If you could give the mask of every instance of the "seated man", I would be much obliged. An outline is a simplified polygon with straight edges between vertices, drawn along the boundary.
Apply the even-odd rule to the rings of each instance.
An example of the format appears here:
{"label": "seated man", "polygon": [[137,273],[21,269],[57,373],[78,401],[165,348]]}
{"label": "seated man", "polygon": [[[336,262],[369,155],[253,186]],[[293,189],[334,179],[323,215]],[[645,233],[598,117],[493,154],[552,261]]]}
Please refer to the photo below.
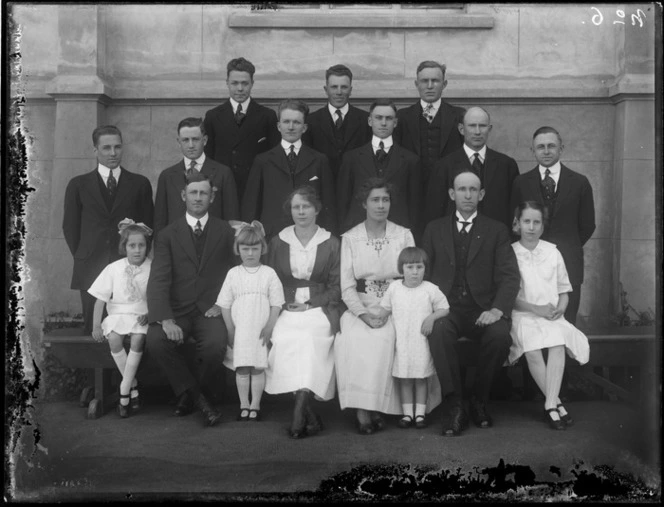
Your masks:
{"label": "seated man", "polygon": [[492,426],[492,419],[485,409],[494,375],[507,358],[511,342],[511,311],[520,286],[520,278],[517,261],[510,243],[510,235],[505,225],[477,213],[477,207],[484,194],[478,176],[468,169],[461,169],[453,180],[449,193],[456,206],[456,214],[434,220],[427,225],[423,238],[423,248],[429,256],[431,269],[430,278],[446,295],[450,304],[450,313],[435,323],[432,333],[427,337],[443,392],[451,403],[450,419],[443,429],[443,434],[447,436],[459,435],[467,426],[468,418],[463,403],[463,387],[455,344],[463,336],[481,342],[470,406],[471,415],[477,427],[486,428]]}
{"label": "seated man", "polygon": [[[234,260],[233,249],[234,232],[228,223],[209,214],[208,210],[214,198],[211,181],[204,173],[193,172],[188,178],[181,196],[186,205],[186,214],[163,229],[155,240],[154,258],[147,288],[148,318],[150,323],[147,335],[147,349],[165,373],[178,400],[174,415],[181,416],[190,413],[194,405],[203,413],[205,424],[210,427],[218,422],[220,415],[212,406],[203,392],[223,360],[227,342],[227,331],[221,317],[212,317],[212,310],[227,272]],[[180,349],[185,337],[192,337],[196,343],[195,371],[191,372]]]}
{"label": "seated man", "polygon": [[303,144],[301,138],[307,127],[308,106],[303,101],[289,99],[280,103],[278,113],[279,121],[277,127],[282,137],[281,143],[267,152],[257,156],[251,169],[245,193],[242,199],[241,210],[242,220],[249,222],[259,220],[264,226],[268,240],[279,233],[283,228],[293,224],[290,212],[286,213],[283,208],[284,201],[294,189],[305,184],[313,187],[320,198],[323,205],[316,223],[336,235],[335,186],[326,156]]}
{"label": "seated man", "polygon": [[184,188],[187,174],[197,171],[207,175],[212,183],[215,197],[211,202],[209,213],[226,221],[239,219],[239,204],[234,177],[230,169],[206,156],[204,149],[208,140],[202,119],[190,117],[179,122],[177,140],[184,158],[174,165],[162,171],[159,176],[155,201],[155,207],[154,228],[156,233],[172,222],[182,217],[185,211],[185,205],[180,194]]}
{"label": "seated man", "polygon": [[336,188],[340,230],[344,232],[365,220],[366,212],[355,197],[364,182],[371,177],[383,178],[396,187],[391,199],[389,219],[399,225],[411,229],[414,234],[418,223],[418,210],[421,199],[421,184],[419,160],[415,154],[394,143],[392,135],[397,123],[397,109],[390,99],[379,99],[371,105],[368,121],[373,133],[373,139],[363,146],[349,152],[344,156]]}

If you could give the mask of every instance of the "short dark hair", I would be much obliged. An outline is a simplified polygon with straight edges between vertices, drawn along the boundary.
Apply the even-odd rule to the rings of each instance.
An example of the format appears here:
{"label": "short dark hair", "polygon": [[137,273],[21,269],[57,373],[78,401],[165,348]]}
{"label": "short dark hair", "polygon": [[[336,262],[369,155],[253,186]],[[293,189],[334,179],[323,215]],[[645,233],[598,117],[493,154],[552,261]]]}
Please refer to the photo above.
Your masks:
{"label": "short dark hair", "polygon": [[353,76],[352,71],[348,67],[342,64],[337,64],[330,67],[326,70],[325,75],[326,83],[331,75],[338,76],[348,76],[352,83]]}
{"label": "short dark hair", "polygon": [[180,134],[180,130],[184,127],[188,127],[192,128],[199,127],[201,131],[202,135],[206,135],[203,119],[194,117],[189,117],[180,121],[177,128],[178,135]]}
{"label": "short dark hair", "polygon": [[356,199],[360,201],[361,203],[365,203],[368,198],[370,194],[374,189],[378,189],[385,188],[392,199],[395,190],[395,186],[384,178],[374,177],[370,177],[363,182],[360,187],[356,195]]}
{"label": "short dark hair", "polygon": [[115,135],[119,136],[122,142],[122,135],[120,131],[116,126],[112,125],[107,125],[105,126],[100,126],[94,129],[92,134],[93,146],[97,147],[99,139],[102,135]]}
{"label": "short dark hair", "polygon": [[120,240],[118,246],[118,250],[121,255],[125,256],[127,255],[126,246],[128,239],[131,234],[141,234],[144,236],[146,243],[146,256],[149,255],[151,249],[152,239],[151,235],[141,226],[136,224],[132,224],[124,228],[120,233]]}
{"label": "short dark hair", "polygon": [[480,189],[484,188],[481,179],[473,170],[467,167],[459,167],[452,170],[449,177],[448,186],[449,189],[454,189],[454,182],[458,176],[464,173],[468,173],[472,174],[477,177],[480,181]]}
{"label": "short dark hair", "polygon": [[287,109],[298,111],[303,113],[305,123],[309,112],[309,108],[307,104],[303,101],[298,99],[286,99],[279,103],[277,115],[280,122],[282,110],[283,111]]}
{"label": "short dark hair", "polygon": [[316,211],[320,212],[322,208],[322,203],[315,189],[309,185],[302,185],[291,192],[283,203],[283,210],[286,215],[290,217],[291,215],[291,206],[293,198],[297,195],[299,195],[313,205]]}
{"label": "short dark hair", "polygon": [[442,73],[443,81],[445,79],[446,71],[446,65],[438,62],[429,60],[430,61],[422,61],[418,66],[416,72],[416,77],[424,68],[436,68],[441,69]]}
{"label": "short dark hair", "polygon": [[392,108],[394,111],[396,115],[397,111],[397,108],[395,104],[391,99],[387,98],[379,98],[381,99],[376,99],[370,106],[369,111],[370,115],[376,107],[381,106],[388,106]]}
{"label": "short dark hair", "polygon": [[403,274],[403,264],[410,264],[422,262],[425,267],[425,273],[428,271],[429,263],[428,255],[426,253],[423,249],[416,247],[405,247],[400,253],[398,257],[397,264],[399,274]]}
{"label": "short dark hair", "polygon": [[533,141],[538,135],[550,133],[556,134],[557,137],[560,144],[562,145],[562,138],[558,131],[554,128],[549,126],[543,126],[539,128],[538,128],[533,135]]}
{"label": "short dark hair", "polygon": [[249,73],[252,82],[255,71],[255,66],[249,61],[242,57],[230,60],[227,65],[227,79],[231,71],[236,71],[245,72]]}
{"label": "short dark hair", "polygon": [[262,230],[258,227],[250,225],[246,225],[237,232],[234,242],[233,250],[236,255],[239,255],[239,245],[244,245],[251,246],[259,244],[261,245],[261,256],[268,252],[268,245]]}
{"label": "short dark hair", "polygon": [[543,229],[547,229],[549,222],[549,217],[548,208],[538,201],[530,201],[523,201],[516,207],[514,211],[513,232],[516,234],[520,234],[519,230],[517,226],[519,220],[521,216],[526,209],[532,209],[540,212],[542,216]]}
{"label": "short dark hair", "polygon": [[185,176],[185,190],[188,185],[192,183],[202,182],[203,181],[207,181],[210,183],[210,187],[214,190],[213,184],[209,176],[201,171],[193,170],[190,174]]}

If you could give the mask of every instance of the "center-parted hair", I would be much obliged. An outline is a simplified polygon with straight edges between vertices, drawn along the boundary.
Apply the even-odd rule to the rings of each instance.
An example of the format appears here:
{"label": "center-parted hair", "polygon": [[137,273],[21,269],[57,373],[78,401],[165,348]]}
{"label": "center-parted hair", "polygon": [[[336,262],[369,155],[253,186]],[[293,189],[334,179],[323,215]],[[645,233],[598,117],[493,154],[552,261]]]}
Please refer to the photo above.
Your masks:
{"label": "center-parted hair", "polygon": [[387,181],[386,179],[377,177],[372,177],[365,180],[361,185],[355,197],[360,203],[365,203],[373,189],[380,189],[385,188],[391,199],[395,191],[395,186]]}
{"label": "center-parted hair", "polygon": [[203,118],[189,117],[180,121],[178,125],[177,130],[178,135],[180,134],[180,130],[184,127],[194,128],[199,127],[203,136],[207,135],[204,127]]}
{"label": "center-parted hair", "polygon": [[518,227],[518,223],[523,213],[527,209],[532,209],[538,211],[540,211],[542,218],[543,229],[547,229],[549,220],[548,208],[539,202],[530,200],[531,201],[523,201],[514,209],[513,233],[517,234],[521,233]]}
{"label": "center-parted hair", "polygon": [[429,260],[428,256],[424,250],[420,248],[416,247],[405,247],[400,253],[397,262],[398,266],[398,272],[403,275],[403,268],[404,264],[424,263],[425,268],[425,274],[429,268]]}
{"label": "center-parted hair", "polygon": [[267,254],[268,246],[265,237],[264,229],[261,223],[257,221],[253,221],[252,224],[242,226],[236,234],[234,242],[234,253],[239,256],[239,245],[253,246],[260,244],[261,246],[261,255]]}
{"label": "center-parted hair", "polygon": [[211,188],[213,188],[213,184],[208,175],[200,171],[195,170],[191,172],[191,174],[185,177],[185,189],[189,184],[198,182],[207,181],[210,183]]}
{"label": "center-parted hair", "polygon": [[302,185],[291,192],[285,200],[282,206],[285,215],[291,218],[291,207],[293,198],[297,195],[299,195],[308,202],[314,206],[316,212],[320,212],[322,208],[322,203],[315,189],[309,185]]}
{"label": "center-parted hair", "polygon": [[305,124],[309,113],[309,108],[307,104],[303,101],[298,99],[287,99],[279,103],[277,115],[279,122],[281,119],[281,115],[282,111],[289,109],[303,113],[304,119]]}
{"label": "center-parted hair", "polygon": [[125,256],[127,255],[126,246],[130,235],[135,234],[140,234],[144,236],[146,243],[146,257],[150,253],[152,241],[152,237],[146,230],[143,226],[137,224],[133,224],[127,226],[119,232],[120,238],[118,246],[118,250],[121,255]]}
{"label": "center-parted hair", "polygon": [[227,78],[231,71],[236,71],[245,72],[249,73],[251,79],[253,82],[253,77],[256,69],[254,65],[249,61],[242,57],[230,60],[227,65]]}
{"label": "center-parted hair", "polygon": [[381,106],[388,106],[392,108],[396,116],[397,110],[397,108],[395,104],[391,99],[387,98],[379,98],[381,99],[376,99],[370,106],[369,111],[370,115],[376,107]]}
{"label": "center-parted hair", "polygon": [[423,70],[427,68],[439,68],[442,72],[442,77],[444,81],[446,73],[446,65],[440,63],[436,61],[422,61],[418,66],[416,72],[416,76]]}
{"label": "center-parted hair", "polygon": [[122,143],[122,135],[120,130],[116,126],[112,125],[107,125],[105,126],[100,126],[94,129],[92,134],[93,146],[97,147],[99,139],[102,135],[116,135],[120,137]]}

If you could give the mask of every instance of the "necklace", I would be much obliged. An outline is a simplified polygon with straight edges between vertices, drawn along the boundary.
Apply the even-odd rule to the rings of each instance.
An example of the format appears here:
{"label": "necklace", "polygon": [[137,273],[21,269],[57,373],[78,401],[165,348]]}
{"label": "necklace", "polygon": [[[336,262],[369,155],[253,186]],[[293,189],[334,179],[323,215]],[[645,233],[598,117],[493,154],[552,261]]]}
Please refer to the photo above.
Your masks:
{"label": "necklace", "polygon": [[259,265],[252,270],[251,270],[242,264],[242,266],[246,272],[250,274],[254,274],[258,272],[262,266],[262,264]]}

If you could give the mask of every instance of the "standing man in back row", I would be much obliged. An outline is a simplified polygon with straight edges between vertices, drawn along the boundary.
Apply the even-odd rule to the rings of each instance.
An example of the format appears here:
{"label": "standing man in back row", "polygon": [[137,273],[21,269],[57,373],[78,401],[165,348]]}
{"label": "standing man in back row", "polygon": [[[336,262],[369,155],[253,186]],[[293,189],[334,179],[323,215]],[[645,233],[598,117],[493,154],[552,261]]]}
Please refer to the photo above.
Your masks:
{"label": "standing man in back row", "polygon": [[458,130],[458,124],[462,122],[464,109],[450,105],[441,99],[442,93],[448,83],[445,78],[446,66],[434,61],[422,61],[417,68],[415,84],[420,95],[420,100],[416,103],[407,108],[400,110],[398,114],[398,124],[394,134],[395,142],[407,149],[417,154],[420,158],[422,170],[422,180],[426,188],[432,166],[439,159],[461,148],[464,140]]}
{"label": "standing man in back row", "polygon": [[368,143],[371,138],[371,130],[368,124],[368,113],[348,103],[352,90],[352,71],[340,63],[327,69],[325,74],[326,82],[324,89],[328,99],[328,104],[308,116],[308,128],[302,138],[303,143],[328,156],[333,177],[336,182],[343,155],[347,152]]}
{"label": "standing man in back row", "polygon": [[276,128],[277,122],[276,113],[271,109],[261,105],[250,97],[254,81],[255,66],[243,57],[229,61],[227,68],[227,83],[230,99],[223,104],[207,111],[204,121],[204,129],[208,137],[205,152],[210,158],[230,168],[233,173],[237,188],[238,199],[241,199],[245,189],[249,171],[256,155],[264,152],[277,145],[281,138]]}

